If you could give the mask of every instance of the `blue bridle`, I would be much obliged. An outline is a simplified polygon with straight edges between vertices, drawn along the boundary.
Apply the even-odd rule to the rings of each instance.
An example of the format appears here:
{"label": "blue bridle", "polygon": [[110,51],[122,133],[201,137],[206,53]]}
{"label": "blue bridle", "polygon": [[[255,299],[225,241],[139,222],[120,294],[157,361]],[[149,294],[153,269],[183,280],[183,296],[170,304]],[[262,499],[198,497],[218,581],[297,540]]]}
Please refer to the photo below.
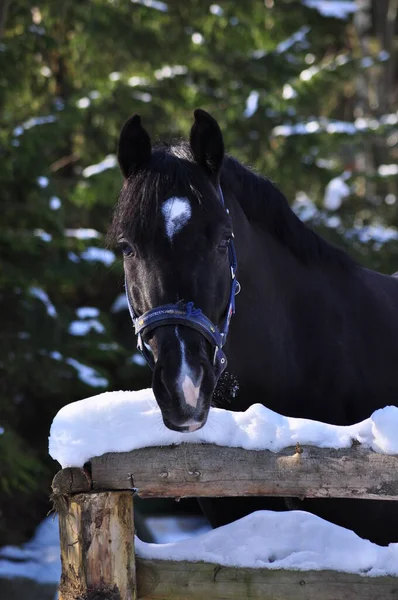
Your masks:
{"label": "blue bridle", "polygon": [[[182,325],[187,326],[199,332],[204,336],[214,349],[213,363],[217,379],[226,367],[227,361],[225,354],[222,349],[225,344],[232,316],[235,312],[235,296],[240,292],[240,285],[236,278],[237,260],[233,237],[228,246],[231,281],[231,285],[227,313],[220,327],[214,325],[208,317],[199,309],[194,307],[194,303],[181,301],[174,304],[166,304],[149,310],[141,316],[137,316],[133,308],[126,280],[125,286],[128,308],[132,319],[137,337],[137,347],[152,370],[154,369],[155,362],[152,352],[143,340],[143,335],[163,325]],[[228,215],[230,211],[226,208],[222,191],[219,186],[220,200]]]}

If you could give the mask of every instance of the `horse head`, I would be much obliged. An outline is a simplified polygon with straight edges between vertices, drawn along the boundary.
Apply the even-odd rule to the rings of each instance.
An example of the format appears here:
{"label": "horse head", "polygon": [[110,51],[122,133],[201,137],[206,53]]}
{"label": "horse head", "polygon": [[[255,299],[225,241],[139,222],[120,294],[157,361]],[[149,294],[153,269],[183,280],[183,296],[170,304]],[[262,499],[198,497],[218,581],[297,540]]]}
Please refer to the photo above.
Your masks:
{"label": "horse head", "polygon": [[123,252],[126,292],[131,315],[133,319],[140,349],[153,370],[152,387],[165,424],[170,429],[182,432],[194,431],[205,424],[214,390],[219,376],[226,366],[226,358],[222,350],[234,306],[234,297],[238,285],[235,278],[236,263],[231,218],[225,205],[220,185],[220,173],[224,156],[223,136],[217,122],[203,110],[196,110],[189,143],[153,146],[138,114],[131,117],[122,128],[118,149],[118,161],[125,180],[113,219],[112,232]]}

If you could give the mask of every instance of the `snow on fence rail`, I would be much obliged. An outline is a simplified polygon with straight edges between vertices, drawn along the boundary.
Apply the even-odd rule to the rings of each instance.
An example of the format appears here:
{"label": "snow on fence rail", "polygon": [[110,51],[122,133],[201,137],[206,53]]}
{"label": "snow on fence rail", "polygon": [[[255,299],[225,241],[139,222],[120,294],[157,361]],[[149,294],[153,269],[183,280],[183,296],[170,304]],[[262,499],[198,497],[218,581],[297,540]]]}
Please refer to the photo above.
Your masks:
{"label": "snow on fence rail", "polygon": [[[330,449],[297,445],[277,452],[249,450],[205,444],[185,444],[174,446],[143,448],[121,453],[109,453],[91,459],[84,467],[66,467],[56,475],[53,482],[53,496],[59,513],[62,566],[59,600],[123,600],[150,599],[175,600],[224,599],[311,600],[354,599],[371,600],[398,598],[398,577],[378,576],[371,577],[361,573],[381,574],[383,570],[364,568],[353,574],[332,570],[300,570],[234,567],[202,562],[151,559],[135,556],[134,548],[133,494],[144,497],[233,496],[351,497],[366,499],[398,500],[398,456],[383,455],[355,443],[350,448]],[[398,548],[380,548],[344,530],[373,553],[375,548],[389,553],[387,560],[397,565],[388,572],[398,575]],[[359,547],[354,553],[361,553]]]}

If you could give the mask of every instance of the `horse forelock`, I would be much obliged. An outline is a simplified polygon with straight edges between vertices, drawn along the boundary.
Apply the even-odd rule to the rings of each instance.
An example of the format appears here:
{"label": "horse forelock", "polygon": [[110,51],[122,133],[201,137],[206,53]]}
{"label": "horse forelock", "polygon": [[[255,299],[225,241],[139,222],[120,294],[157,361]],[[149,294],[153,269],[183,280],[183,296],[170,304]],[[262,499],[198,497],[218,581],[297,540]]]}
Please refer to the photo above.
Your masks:
{"label": "horse forelock", "polygon": [[137,242],[150,239],[155,235],[159,219],[164,219],[161,208],[164,202],[173,197],[188,198],[192,201],[206,205],[214,200],[214,194],[210,182],[195,163],[188,144],[181,142],[171,145],[164,144],[154,147],[150,162],[134,171],[124,183],[114,213],[113,220],[108,235],[108,242],[113,244],[121,233],[128,233]]}

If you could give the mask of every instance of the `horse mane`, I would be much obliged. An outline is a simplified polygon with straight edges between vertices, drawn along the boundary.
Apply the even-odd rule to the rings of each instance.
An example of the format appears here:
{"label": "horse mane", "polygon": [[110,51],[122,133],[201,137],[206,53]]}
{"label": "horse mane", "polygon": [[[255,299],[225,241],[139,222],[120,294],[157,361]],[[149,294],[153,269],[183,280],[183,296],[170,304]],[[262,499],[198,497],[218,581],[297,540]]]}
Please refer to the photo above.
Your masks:
{"label": "horse mane", "polygon": [[[137,170],[125,181],[113,216],[113,220],[107,235],[107,242],[112,245],[116,242],[119,235],[125,230],[138,242],[154,237],[156,228],[156,217],[159,212],[159,206],[166,196],[184,193],[192,195],[206,208],[214,210],[214,189],[209,180],[200,170],[194,160],[190,146],[187,142],[179,141],[172,144],[163,143],[155,146],[153,150],[150,164]],[[225,155],[221,173],[221,186],[226,197],[232,195],[241,206],[249,222],[255,224],[289,249],[297,259],[306,264],[332,263],[347,267],[353,266],[355,262],[346,252],[330,244],[314,231],[308,227],[296,216],[281,191],[268,179],[241,164],[237,159]]]}
{"label": "horse mane", "polygon": [[252,170],[244,166],[235,158],[226,155],[221,176],[221,183],[226,195],[233,194],[239,203],[249,222],[255,224],[262,230],[270,234],[283,245],[287,247],[297,259],[306,264],[329,263],[349,268],[356,265],[355,261],[343,250],[331,244],[300,220],[291,208],[285,196],[270,180],[256,173]]}

